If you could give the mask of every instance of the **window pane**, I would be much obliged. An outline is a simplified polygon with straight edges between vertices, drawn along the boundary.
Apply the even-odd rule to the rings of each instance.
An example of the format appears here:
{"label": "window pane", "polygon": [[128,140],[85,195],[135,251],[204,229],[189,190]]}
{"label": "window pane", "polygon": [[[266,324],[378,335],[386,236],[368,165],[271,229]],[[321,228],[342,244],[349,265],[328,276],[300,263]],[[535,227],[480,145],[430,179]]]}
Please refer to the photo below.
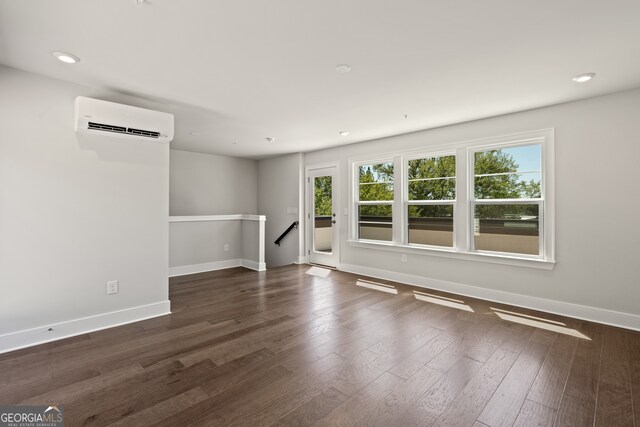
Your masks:
{"label": "window pane", "polygon": [[474,163],[475,181],[475,198],[480,199],[527,198],[541,198],[541,144],[528,145],[480,152],[475,153]]}
{"label": "window pane", "polygon": [[443,156],[409,160],[407,164],[407,174],[409,194],[409,200],[448,200],[455,199],[455,180],[456,172],[455,155]]}
{"label": "window pane", "polygon": [[317,216],[330,216],[332,213],[332,176],[322,176],[314,178],[314,214]]}
{"label": "window pane", "polygon": [[503,174],[475,177],[475,194],[477,199],[506,199],[529,198],[541,198],[541,172],[532,172],[530,173],[517,173]]}
{"label": "window pane", "polygon": [[313,243],[314,251],[331,253],[332,249],[332,176],[320,176],[314,178],[314,235]]}
{"label": "window pane", "polygon": [[394,196],[393,191],[393,183],[361,183],[360,186],[360,201],[384,201],[393,200]]}
{"label": "window pane", "polygon": [[359,200],[366,201],[380,201],[393,200],[393,176],[394,170],[392,162],[386,162],[377,164],[363,165],[359,167]]}
{"label": "window pane", "polygon": [[358,222],[358,239],[392,241],[392,205],[359,205]]}
{"label": "window pane", "polygon": [[455,177],[456,173],[455,156],[452,155],[448,156],[442,156],[430,158],[408,160],[408,174],[409,180],[414,179],[442,178],[449,177]]}
{"label": "window pane", "polygon": [[408,194],[410,200],[451,200],[455,199],[455,178],[446,178],[444,179],[409,181]]}
{"label": "window pane", "polygon": [[453,211],[454,207],[451,205],[409,205],[408,209],[409,225],[408,223],[409,244],[416,244],[440,246],[453,247]]}
{"label": "window pane", "polygon": [[479,250],[524,254],[539,255],[539,204],[510,204],[508,205],[476,205],[474,223],[475,248]]}

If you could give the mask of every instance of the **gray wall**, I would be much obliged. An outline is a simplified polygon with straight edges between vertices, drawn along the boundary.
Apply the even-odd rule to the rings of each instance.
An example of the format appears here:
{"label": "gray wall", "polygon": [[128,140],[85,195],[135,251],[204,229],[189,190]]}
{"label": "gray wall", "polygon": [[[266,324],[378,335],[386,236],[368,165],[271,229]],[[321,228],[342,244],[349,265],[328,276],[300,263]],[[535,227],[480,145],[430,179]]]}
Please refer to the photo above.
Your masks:
{"label": "gray wall", "polygon": [[[243,258],[243,248],[242,221],[236,220],[228,221],[194,222],[174,222],[170,224],[169,266],[174,267],[237,259]],[[224,244],[229,244],[229,251],[224,251]]]}
{"label": "gray wall", "polygon": [[[301,171],[303,158],[302,154],[294,154],[285,156],[261,160],[258,164],[258,210],[261,215],[266,215],[265,236],[265,257],[268,268],[290,264],[298,261],[300,246],[301,228],[292,230],[282,241],[280,247],[274,244],[275,239],[294,221],[299,220],[302,213],[300,196],[302,179]],[[291,214],[287,213],[287,208],[297,208],[299,213]]]}
{"label": "gray wall", "polygon": [[640,89],[597,98],[483,120],[305,154],[305,164],[310,165],[340,161],[341,209],[348,206],[348,158],[411,149],[439,144],[458,142],[554,127],[556,131],[556,231],[557,264],[552,271],[410,254],[407,263],[401,263],[400,253],[349,246],[347,242],[347,225],[344,220],[340,225],[341,263],[379,269],[468,285],[640,315],[640,264],[637,259],[640,252],[640,196],[638,170],[640,155],[640,140],[638,136],[638,115],[640,111]]}
{"label": "gray wall", "polygon": [[[257,214],[257,177],[258,161],[207,154],[196,153],[171,149],[170,154],[170,212],[171,216],[194,215]],[[254,245],[257,253],[257,233],[243,233],[243,221],[229,221],[198,222],[188,223],[170,223],[170,247],[169,262],[170,268],[239,259],[252,259],[246,257],[244,252],[251,249],[244,249],[243,243],[245,239],[247,246]],[[231,248],[226,253],[223,249],[226,243]]]}
{"label": "gray wall", "polygon": [[224,156],[196,153],[178,150],[170,150],[170,216],[188,215],[257,214],[257,161]]}
{"label": "gray wall", "polygon": [[[79,139],[73,129],[74,97],[81,95],[150,108],[155,107],[147,102],[101,90],[72,84],[0,66],[0,334],[19,331],[150,304],[167,302],[168,298],[168,205],[169,145],[100,137],[93,139]],[[115,295],[106,295],[107,280],[120,280],[120,292]]]}
{"label": "gray wall", "polygon": [[260,223],[257,221],[241,221],[242,241],[242,259],[258,262],[259,260],[259,239]]}

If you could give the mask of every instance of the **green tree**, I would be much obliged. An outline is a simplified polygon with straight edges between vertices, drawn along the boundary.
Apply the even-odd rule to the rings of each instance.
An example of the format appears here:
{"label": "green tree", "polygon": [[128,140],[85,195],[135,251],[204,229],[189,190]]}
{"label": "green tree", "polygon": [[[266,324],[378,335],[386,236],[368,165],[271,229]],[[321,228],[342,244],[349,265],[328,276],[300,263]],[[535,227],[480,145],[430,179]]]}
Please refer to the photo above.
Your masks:
{"label": "green tree", "polygon": [[[393,186],[393,172],[394,174],[393,163],[383,163],[359,167],[359,200],[364,201],[392,201],[394,197]],[[360,216],[367,216],[380,217],[380,221],[391,220],[392,214],[392,207],[389,205],[364,205],[360,207]]]}
{"label": "green tree", "polygon": [[[477,176],[474,180],[474,190],[476,199],[501,199],[538,198],[541,194],[540,180],[522,181],[516,173],[520,167],[511,154],[499,149],[475,153],[475,175],[500,174],[491,176]],[[455,190],[456,182],[456,166],[455,155],[430,158],[409,160],[407,172],[409,200],[452,200],[456,198]],[[359,170],[359,201],[389,201],[394,199],[393,183],[394,169],[392,162],[361,166]],[[537,205],[530,205],[514,204],[510,205],[498,205],[478,206],[476,216],[480,218],[498,218],[511,215],[515,216],[524,215],[537,216]],[[331,177],[316,177],[315,182],[315,214],[323,216],[332,214],[331,197]],[[409,217],[453,217],[453,208],[449,205],[409,205]],[[360,215],[378,217],[382,220],[386,219],[390,221],[393,209],[388,205],[362,205],[360,209]]]}
{"label": "green tree", "polygon": [[[416,159],[408,161],[407,175],[409,180],[408,187],[408,196],[409,200],[450,200],[455,199],[456,171],[455,156],[440,156],[440,157],[421,159]],[[452,217],[453,213],[453,208],[449,205],[409,205],[409,217]]]}
{"label": "green tree", "polygon": [[314,177],[314,194],[315,216],[332,216],[332,177],[329,176]]}
{"label": "green tree", "polygon": [[[474,191],[477,199],[504,199],[537,198],[541,196],[540,180],[521,181],[519,176],[512,172],[517,172],[520,166],[511,155],[500,150],[489,151],[476,153],[475,158],[475,175],[500,174],[505,175],[484,176],[476,177]],[[513,205],[493,205],[477,206],[476,211],[476,218],[501,218],[507,216],[519,217],[524,216],[538,216],[538,205],[511,204]]]}

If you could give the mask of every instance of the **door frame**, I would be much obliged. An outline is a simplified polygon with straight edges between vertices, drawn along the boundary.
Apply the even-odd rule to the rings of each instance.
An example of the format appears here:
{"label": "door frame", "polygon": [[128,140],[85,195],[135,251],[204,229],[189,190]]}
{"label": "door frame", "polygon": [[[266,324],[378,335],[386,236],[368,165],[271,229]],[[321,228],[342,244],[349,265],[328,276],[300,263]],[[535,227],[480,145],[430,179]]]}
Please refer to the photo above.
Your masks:
{"label": "door frame", "polygon": [[304,220],[306,233],[305,246],[305,258],[308,264],[310,261],[310,254],[314,231],[310,216],[312,212],[312,197],[310,177],[310,172],[320,169],[335,168],[335,181],[333,186],[335,190],[332,195],[332,198],[335,202],[335,210],[337,222],[337,241],[332,242],[332,249],[336,257],[336,265],[332,267],[338,268],[340,264],[340,239],[342,227],[342,220],[345,216],[341,215],[340,182],[340,173],[339,162],[329,162],[320,164],[306,165],[305,169],[304,185],[305,191],[305,205]]}

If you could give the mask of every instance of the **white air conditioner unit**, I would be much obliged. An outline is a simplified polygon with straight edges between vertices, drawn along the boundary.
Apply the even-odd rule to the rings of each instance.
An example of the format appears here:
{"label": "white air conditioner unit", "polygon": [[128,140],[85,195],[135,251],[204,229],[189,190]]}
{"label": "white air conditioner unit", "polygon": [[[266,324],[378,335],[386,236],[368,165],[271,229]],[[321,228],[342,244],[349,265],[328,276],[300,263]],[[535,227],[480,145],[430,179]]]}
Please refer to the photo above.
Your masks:
{"label": "white air conditioner unit", "polygon": [[74,128],[75,132],[145,141],[152,141],[166,143],[170,142],[174,136],[174,118],[172,114],[145,109],[106,101],[79,96],[75,100],[75,107]]}

